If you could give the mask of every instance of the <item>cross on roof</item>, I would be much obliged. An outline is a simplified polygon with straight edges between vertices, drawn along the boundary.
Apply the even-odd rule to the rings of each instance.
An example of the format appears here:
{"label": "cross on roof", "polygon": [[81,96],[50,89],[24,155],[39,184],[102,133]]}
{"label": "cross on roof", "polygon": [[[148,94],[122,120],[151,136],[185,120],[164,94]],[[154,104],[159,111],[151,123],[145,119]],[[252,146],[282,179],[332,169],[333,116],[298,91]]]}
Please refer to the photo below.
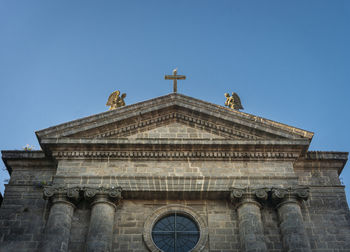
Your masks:
{"label": "cross on roof", "polygon": [[173,70],[173,75],[165,75],[165,80],[173,80],[173,92],[176,93],[177,93],[177,80],[185,80],[186,78],[186,76],[182,75],[177,75],[177,68]]}

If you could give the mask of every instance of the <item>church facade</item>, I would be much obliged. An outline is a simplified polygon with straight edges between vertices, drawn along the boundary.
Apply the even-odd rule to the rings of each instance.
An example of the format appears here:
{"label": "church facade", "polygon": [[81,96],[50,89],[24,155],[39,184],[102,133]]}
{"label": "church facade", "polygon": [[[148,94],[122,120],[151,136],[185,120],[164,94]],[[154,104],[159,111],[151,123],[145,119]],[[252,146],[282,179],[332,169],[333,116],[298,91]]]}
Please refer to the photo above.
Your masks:
{"label": "church facade", "polygon": [[6,189],[0,212],[0,251],[113,251],[117,252],[166,251],[209,251],[214,252],[237,251],[300,251],[305,252],[350,251],[350,215],[343,186],[338,178],[349,156],[346,152],[308,151],[314,133],[175,93],[55,126],[36,132],[42,151],[2,151],[2,157],[11,177]]}

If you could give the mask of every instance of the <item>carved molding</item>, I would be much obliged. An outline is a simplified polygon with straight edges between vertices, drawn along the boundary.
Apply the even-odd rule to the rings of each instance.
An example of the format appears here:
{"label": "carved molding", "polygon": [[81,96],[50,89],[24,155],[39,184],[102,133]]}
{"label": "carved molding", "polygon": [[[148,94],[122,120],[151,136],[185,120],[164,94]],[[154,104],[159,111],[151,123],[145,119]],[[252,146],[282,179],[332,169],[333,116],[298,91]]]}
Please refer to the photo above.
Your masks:
{"label": "carved molding", "polygon": [[52,154],[57,158],[97,158],[95,157],[104,158],[110,158],[127,159],[131,158],[148,159],[185,159],[190,158],[197,159],[227,159],[244,160],[271,159],[275,160],[276,159],[293,160],[298,158],[299,154],[294,152],[246,152],[224,151],[57,151]]}

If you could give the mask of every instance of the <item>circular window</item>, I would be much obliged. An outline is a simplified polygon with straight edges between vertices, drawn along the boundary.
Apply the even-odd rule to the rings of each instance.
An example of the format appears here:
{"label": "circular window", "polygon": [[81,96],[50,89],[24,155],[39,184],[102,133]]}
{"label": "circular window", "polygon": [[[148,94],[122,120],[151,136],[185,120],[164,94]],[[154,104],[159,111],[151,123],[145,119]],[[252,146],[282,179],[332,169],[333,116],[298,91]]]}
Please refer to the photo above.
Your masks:
{"label": "circular window", "polygon": [[176,252],[180,251],[183,252],[194,251],[199,252],[204,250],[206,246],[208,235],[208,229],[206,221],[193,209],[190,207],[182,205],[167,205],[157,209],[149,216],[145,219],[143,235],[144,241],[149,250],[153,252],[169,252],[167,251]]}
{"label": "circular window", "polygon": [[174,213],[159,219],[161,220],[157,221],[152,230],[152,238],[156,246],[161,250],[165,252],[186,252],[190,251],[195,247],[198,242],[200,235],[199,229],[196,223],[190,218],[182,214]]}

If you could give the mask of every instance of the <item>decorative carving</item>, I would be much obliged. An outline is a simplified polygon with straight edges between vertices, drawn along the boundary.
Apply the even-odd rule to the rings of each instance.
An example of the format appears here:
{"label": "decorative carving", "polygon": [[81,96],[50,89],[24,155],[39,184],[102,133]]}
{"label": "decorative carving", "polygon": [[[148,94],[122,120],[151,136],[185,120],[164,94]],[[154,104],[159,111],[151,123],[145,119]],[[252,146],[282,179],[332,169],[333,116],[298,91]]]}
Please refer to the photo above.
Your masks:
{"label": "decorative carving", "polygon": [[305,200],[307,200],[309,196],[309,188],[299,188],[295,189],[295,192],[298,198]]}
{"label": "decorative carving", "polygon": [[230,197],[231,197],[231,200],[238,199],[242,198],[243,194],[243,189],[233,188],[235,189],[232,189]]}
{"label": "decorative carving", "polygon": [[284,198],[287,192],[285,189],[279,188],[273,188],[272,191],[272,195],[273,199],[279,199],[279,200]]}
{"label": "decorative carving", "polygon": [[231,191],[230,198],[231,196],[231,201],[239,201],[247,199],[254,200],[262,200],[264,201],[268,199],[268,192],[271,190],[267,188],[253,188],[247,187],[245,188],[232,188]]}
{"label": "decorative carving", "polygon": [[110,106],[109,110],[111,110],[115,109],[119,107],[125,106],[125,103],[124,98],[126,97],[126,93],[123,93],[120,98],[119,94],[120,96],[120,91],[118,90],[116,91],[115,91],[111,94],[110,95],[106,104],[106,106]]}
{"label": "decorative carving", "polygon": [[58,158],[94,158],[99,157],[125,159],[133,158],[146,159],[160,159],[158,158],[167,159],[169,158],[174,159],[185,159],[189,158],[205,160],[210,159],[220,159],[251,160],[257,160],[266,159],[271,160],[276,159],[293,160],[298,157],[298,153],[290,152],[248,152],[226,151],[209,151],[211,150],[203,151],[79,151],[73,150],[75,151],[63,151],[53,152],[53,155]]}
{"label": "decorative carving", "polygon": [[78,201],[81,197],[83,194],[85,198],[90,199],[94,198],[97,194],[102,194],[106,195],[110,198],[118,201],[122,199],[121,193],[123,188],[119,187],[115,187],[107,188],[101,187],[97,188],[91,187],[67,187],[54,185],[52,186],[48,186],[44,187],[43,193],[44,195],[44,199],[49,199],[56,195],[60,196],[65,197],[72,200]]}
{"label": "decorative carving", "polygon": [[48,199],[52,197],[55,193],[55,191],[53,187],[51,186],[46,186],[48,187],[44,187],[43,193],[44,199]]}
{"label": "decorative carving", "polygon": [[61,195],[66,197],[70,197],[67,195],[68,189],[62,186],[52,185],[54,186],[45,186],[43,191],[44,199],[48,199],[56,195]]}
{"label": "decorative carving", "polygon": [[307,200],[309,195],[309,188],[305,187],[290,187],[288,188],[272,188],[272,197],[275,201],[290,200],[292,199],[297,200]]}
{"label": "decorative carving", "polygon": [[83,189],[84,193],[84,197],[87,198],[92,198],[96,195],[98,191],[97,192],[97,188],[85,188]]}
{"label": "decorative carving", "polygon": [[269,193],[270,189],[262,188],[258,189],[255,189],[254,192],[256,197],[261,200],[267,200],[268,196],[268,191]]}
{"label": "decorative carving", "polygon": [[104,188],[106,187],[101,187],[97,188],[85,188],[83,189],[85,198],[90,199],[94,198],[95,196],[99,194],[106,195],[112,199],[118,201],[122,199],[121,192],[122,192],[122,188],[120,187]]}
{"label": "decorative carving", "polygon": [[278,188],[253,188],[248,187],[244,188],[232,188],[230,195],[231,201],[243,201],[247,199],[254,200],[266,201],[269,196],[270,191],[274,201],[279,202],[286,200],[307,200],[309,193],[309,188],[305,187],[300,187]]}
{"label": "decorative carving", "polygon": [[67,191],[67,197],[70,198],[77,200],[80,198],[80,189],[79,187],[75,187],[73,188],[68,188]]}
{"label": "decorative carving", "polygon": [[234,92],[232,92],[232,96],[231,96],[227,93],[225,93],[226,100],[224,105],[232,109],[236,110],[243,109],[243,106],[241,105],[241,101],[238,95]]}
{"label": "decorative carving", "polygon": [[120,187],[116,187],[118,188],[111,188],[108,193],[109,197],[117,199],[122,199],[121,192],[122,194],[122,188]]}

